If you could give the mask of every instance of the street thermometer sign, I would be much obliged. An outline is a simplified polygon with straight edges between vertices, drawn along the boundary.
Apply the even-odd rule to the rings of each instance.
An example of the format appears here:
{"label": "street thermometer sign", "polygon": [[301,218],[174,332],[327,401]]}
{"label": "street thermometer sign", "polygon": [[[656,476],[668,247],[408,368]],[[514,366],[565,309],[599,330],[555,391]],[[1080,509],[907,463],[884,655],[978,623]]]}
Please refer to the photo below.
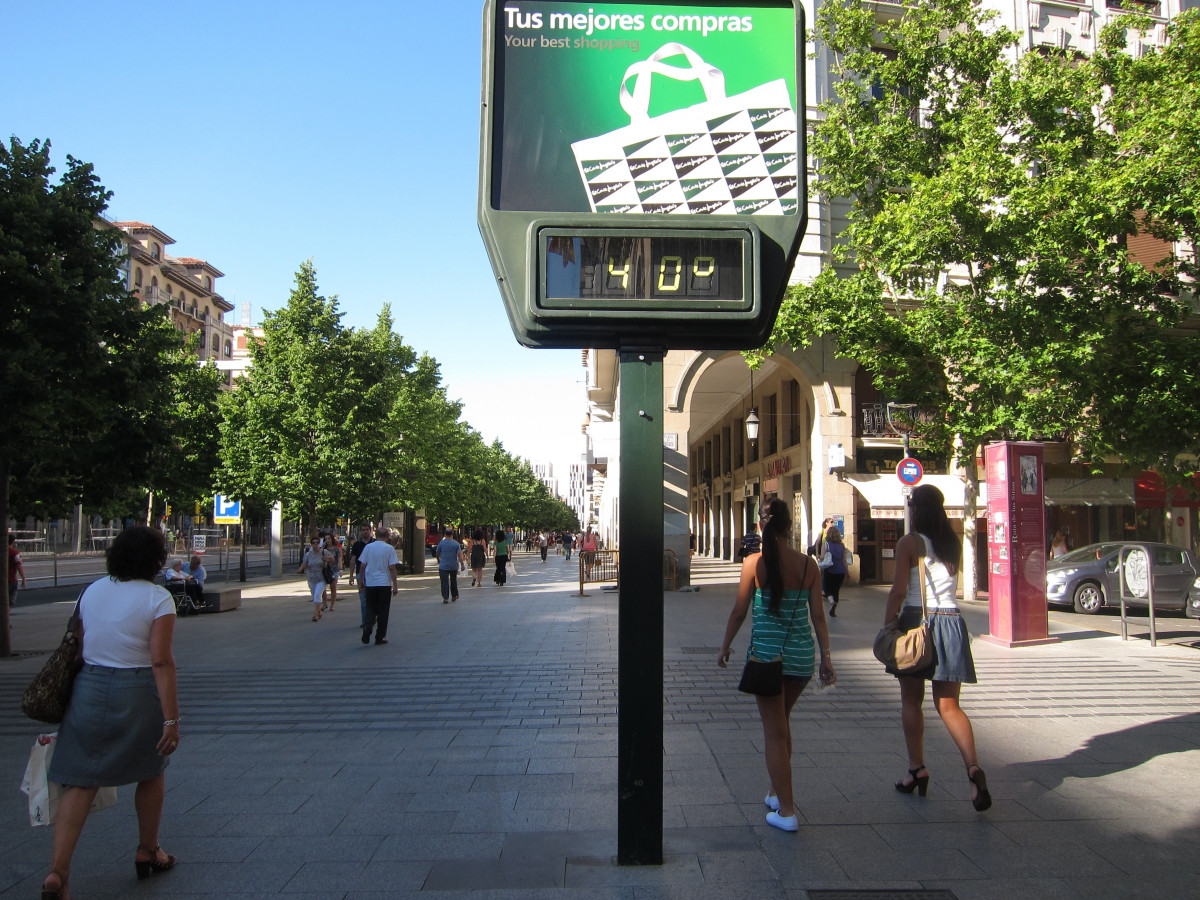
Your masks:
{"label": "street thermometer sign", "polygon": [[515,336],[528,347],[747,349],[765,344],[776,316],[807,221],[803,8],[794,0],[732,3],[588,3],[571,0],[488,0],[485,8],[479,224]]}

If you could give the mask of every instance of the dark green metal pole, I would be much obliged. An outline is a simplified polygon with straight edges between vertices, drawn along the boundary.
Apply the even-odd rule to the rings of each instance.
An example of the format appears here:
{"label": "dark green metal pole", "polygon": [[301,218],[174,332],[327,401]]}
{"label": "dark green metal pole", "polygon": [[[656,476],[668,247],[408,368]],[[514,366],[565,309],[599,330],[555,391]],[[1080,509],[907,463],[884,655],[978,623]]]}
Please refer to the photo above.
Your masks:
{"label": "dark green metal pole", "polygon": [[618,673],[618,861],[620,865],[662,865],[663,795],[663,519],[663,352],[620,351],[620,486],[619,490],[620,566]]}

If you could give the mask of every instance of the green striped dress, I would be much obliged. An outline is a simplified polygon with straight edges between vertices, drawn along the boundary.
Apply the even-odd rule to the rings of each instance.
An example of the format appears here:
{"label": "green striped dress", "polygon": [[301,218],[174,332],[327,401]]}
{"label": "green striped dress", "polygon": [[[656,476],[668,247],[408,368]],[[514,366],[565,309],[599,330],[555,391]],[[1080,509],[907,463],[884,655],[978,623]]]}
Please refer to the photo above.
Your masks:
{"label": "green striped dress", "polygon": [[769,596],[761,589],[757,589],[754,596],[751,644],[747,652],[747,659],[752,654],[762,660],[770,660],[783,654],[784,675],[811,678],[814,673],[814,642],[809,617],[809,590],[786,591],[777,616],[769,612]]}

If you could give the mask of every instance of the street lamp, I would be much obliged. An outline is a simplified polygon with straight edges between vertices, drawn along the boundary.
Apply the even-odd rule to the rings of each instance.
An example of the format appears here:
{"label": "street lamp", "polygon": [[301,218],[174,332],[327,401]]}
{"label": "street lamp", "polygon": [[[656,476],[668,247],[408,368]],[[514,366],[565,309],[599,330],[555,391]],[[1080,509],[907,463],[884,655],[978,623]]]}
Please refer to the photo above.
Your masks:
{"label": "street lamp", "polygon": [[759,436],[760,422],[756,408],[751,408],[745,420],[746,437],[750,441],[752,445],[756,445]]}

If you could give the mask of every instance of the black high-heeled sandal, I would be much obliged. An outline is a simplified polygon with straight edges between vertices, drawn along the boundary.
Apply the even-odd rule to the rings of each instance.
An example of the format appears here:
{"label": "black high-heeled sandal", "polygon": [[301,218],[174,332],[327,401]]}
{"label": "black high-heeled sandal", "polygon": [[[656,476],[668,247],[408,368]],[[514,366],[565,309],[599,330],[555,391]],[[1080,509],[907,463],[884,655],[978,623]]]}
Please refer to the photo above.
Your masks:
{"label": "black high-heeled sandal", "polygon": [[[973,784],[977,791],[972,801],[975,810],[980,812],[985,811],[992,806],[992,798],[987,786],[986,775],[980,766],[975,765],[968,768],[968,779]],[[971,774],[971,769],[975,769],[975,775]]]}
{"label": "black high-heeled sandal", "polygon": [[51,869],[46,878],[53,876],[59,879],[59,886],[55,889],[47,889],[45,885],[45,880],[44,878],[41,894],[42,900],[61,900],[62,893],[66,886],[66,878],[57,869]]}
{"label": "black high-heeled sandal", "polygon": [[[927,793],[927,789],[930,777],[924,765],[921,765],[913,769],[907,770],[913,780],[905,785],[903,780],[895,783],[895,787],[897,791],[905,794],[912,794],[915,789],[921,797],[925,797]],[[923,777],[918,777],[918,773],[925,770],[927,774]]]}
{"label": "black high-heeled sandal", "polygon": [[161,863],[158,859],[158,854],[162,849],[160,844],[151,850],[139,845],[137,850],[150,854],[151,860],[135,860],[135,867],[138,880],[147,879],[152,873],[162,873],[175,867],[176,859],[174,855],[166,854],[166,861]]}

